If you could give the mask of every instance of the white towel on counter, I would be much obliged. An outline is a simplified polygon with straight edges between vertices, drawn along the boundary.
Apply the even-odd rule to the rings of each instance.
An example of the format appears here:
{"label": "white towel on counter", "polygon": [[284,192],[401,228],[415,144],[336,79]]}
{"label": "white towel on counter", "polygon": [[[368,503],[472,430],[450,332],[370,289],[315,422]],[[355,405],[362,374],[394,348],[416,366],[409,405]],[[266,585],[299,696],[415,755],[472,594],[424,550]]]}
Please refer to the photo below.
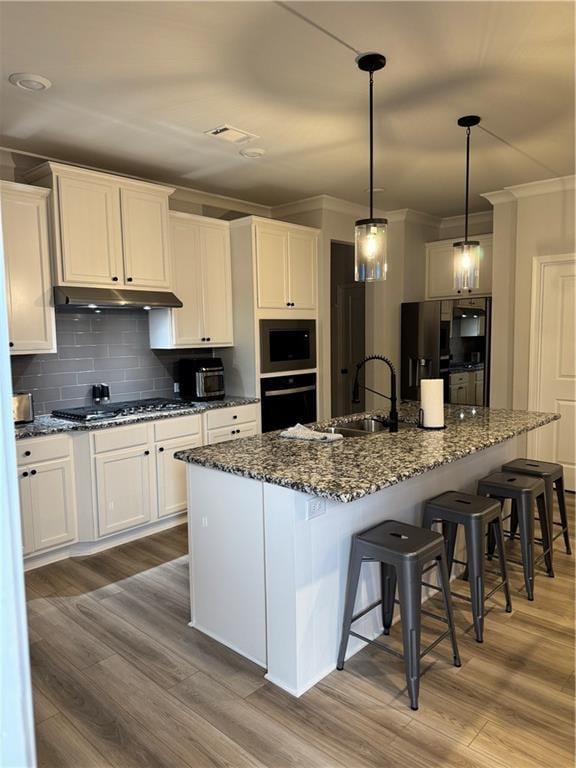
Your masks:
{"label": "white towel on counter", "polygon": [[327,443],[337,442],[343,439],[343,435],[336,433],[326,433],[313,430],[298,423],[294,426],[287,429],[281,432],[280,436],[285,438],[306,440]]}

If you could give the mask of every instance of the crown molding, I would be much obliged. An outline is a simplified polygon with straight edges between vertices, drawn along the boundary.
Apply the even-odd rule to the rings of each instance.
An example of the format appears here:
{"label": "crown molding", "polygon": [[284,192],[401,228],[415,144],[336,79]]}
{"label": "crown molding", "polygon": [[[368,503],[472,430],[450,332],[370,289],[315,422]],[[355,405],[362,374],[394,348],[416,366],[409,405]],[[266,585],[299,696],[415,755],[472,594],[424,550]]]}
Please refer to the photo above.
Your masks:
{"label": "crown molding", "polygon": [[[491,225],[493,220],[493,214],[492,210],[488,210],[469,214],[469,221],[480,226],[487,225]],[[443,229],[454,226],[464,228],[465,216],[462,214],[454,216],[442,218],[440,224],[440,228]]]}
{"label": "crown molding", "polygon": [[482,196],[489,200],[493,205],[499,203],[508,202],[515,199],[520,199],[535,196],[561,192],[572,191],[576,189],[576,176],[570,175],[563,177],[558,177],[536,181],[518,185],[504,187],[503,190],[483,194]]}
{"label": "crown molding", "polygon": [[404,209],[397,209],[392,211],[388,211],[384,214],[389,223],[400,222],[404,222],[438,227],[442,220],[430,214],[412,209],[406,208]]}
{"label": "crown molding", "polygon": [[[333,212],[360,218],[366,217],[367,207],[356,203],[325,194],[322,194],[298,200],[288,203],[276,206],[271,209],[272,217],[280,217],[320,210]],[[375,211],[379,215],[385,215],[380,211]]]}

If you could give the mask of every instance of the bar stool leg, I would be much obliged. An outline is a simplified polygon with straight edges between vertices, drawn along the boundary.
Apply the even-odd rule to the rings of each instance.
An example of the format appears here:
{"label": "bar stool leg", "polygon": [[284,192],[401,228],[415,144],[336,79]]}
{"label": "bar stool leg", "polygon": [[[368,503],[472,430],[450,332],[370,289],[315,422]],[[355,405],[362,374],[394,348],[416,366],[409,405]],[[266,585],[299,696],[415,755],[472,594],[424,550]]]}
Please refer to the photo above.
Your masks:
{"label": "bar stool leg", "polygon": [[421,609],[421,589],[422,569],[420,565],[414,563],[405,562],[398,569],[397,573],[403,640],[406,680],[412,710],[418,710],[420,671]]}
{"label": "bar stool leg", "polygon": [[537,497],[536,501],[543,543],[544,552],[545,552],[544,558],[548,575],[554,579],[552,537],[550,531],[550,519],[548,509],[547,503],[546,494],[542,494]]}
{"label": "bar stool leg", "polygon": [[572,554],[569,533],[565,497],[564,480],[563,475],[555,481],[556,491],[560,513],[560,517],[563,530],[563,535],[566,553],[570,555]]}
{"label": "bar stool leg", "polygon": [[442,521],[442,533],[444,537],[447,556],[447,568],[449,576],[451,576],[452,572],[456,541],[458,528],[457,524],[447,521]]}
{"label": "bar stool leg", "polygon": [[519,522],[522,559],[525,583],[528,600],[534,601],[534,519],[531,500],[524,498],[516,504]]}
{"label": "bar stool leg", "polygon": [[[467,558],[469,573],[469,580],[472,604],[472,610],[476,641],[482,644],[483,640],[484,612],[484,539],[486,535],[485,526],[478,521],[473,520],[467,528],[466,533]],[[489,527],[489,534],[493,535],[493,531]],[[489,535],[489,542],[492,540]]]}
{"label": "bar stool leg", "polygon": [[456,634],[450,591],[450,582],[446,563],[443,557],[437,558],[437,565],[439,573],[439,582],[441,587],[450,636],[452,646],[454,666],[461,667],[461,662],[457,643]]}
{"label": "bar stool leg", "polygon": [[512,507],[510,519],[510,538],[511,540],[515,538],[518,528],[518,517],[516,509],[512,501]]}
{"label": "bar stool leg", "polygon": [[381,583],[382,605],[383,635],[389,635],[393,620],[395,595],[396,591],[396,572],[394,567],[385,563],[381,563]]}
{"label": "bar stool leg", "polygon": [[352,543],[346,589],[343,621],[342,634],[337,663],[337,670],[343,670],[344,662],[348,643],[358,585],[362,562],[362,557],[358,549],[355,538]]}
{"label": "bar stool leg", "polygon": [[493,526],[498,550],[501,576],[505,586],[503,588],[506,601],[506,612],[510,613],[512,610],[511,596],[507,568],[503,530],[503,524],[500,516],[489,525]]}

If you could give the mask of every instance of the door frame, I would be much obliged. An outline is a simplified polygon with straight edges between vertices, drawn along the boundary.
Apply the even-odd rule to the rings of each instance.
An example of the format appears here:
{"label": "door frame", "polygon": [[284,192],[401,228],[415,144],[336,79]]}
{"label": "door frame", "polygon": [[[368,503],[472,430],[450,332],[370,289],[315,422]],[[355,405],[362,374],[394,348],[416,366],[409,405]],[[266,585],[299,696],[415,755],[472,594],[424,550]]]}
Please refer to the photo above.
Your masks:
{"label": "door frame", "polygon": [[[542,364],[542,331],[544,304],[543,298],[545,272],[548,267],[576,261],[576,253],[549,254],[533,257],[532,273],[531,310],[529,344],[528,393],[528,410],[539,410],[540,395],[541,397],[539,372]],[[528,451],[532,453],[536,444],[536,431],[528,433]]]}

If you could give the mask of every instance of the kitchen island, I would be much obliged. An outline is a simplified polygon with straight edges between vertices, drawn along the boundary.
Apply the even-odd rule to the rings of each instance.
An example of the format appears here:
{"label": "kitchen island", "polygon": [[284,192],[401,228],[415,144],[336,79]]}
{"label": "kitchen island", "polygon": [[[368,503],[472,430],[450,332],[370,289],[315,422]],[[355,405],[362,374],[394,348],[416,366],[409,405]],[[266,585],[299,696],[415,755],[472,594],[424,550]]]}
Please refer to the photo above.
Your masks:
{"label": "kitchen island", "polygon": [[[400,407],[400,430],[393,435],[387,432],[345,437],[337,443],[314,443],[282,438],[277,432],[176,453],[175,457],[187,463],[191,599],[191,625],[267,669],[265,678],[298,697],[335,668],[340,633],[351,535],[391,517],[413,524],[420,524],[423,500],[450,489],[474,492],[476,480],[524,453],[523,434],[560,418],[555,414],[454,406],[446,407],[446,430],[428,431],[416,427],[418,404],[407,404]],[[379,598],[379,574],[375,564],[364,567],[356,607],[359,611]],[[356,624],[358,632],[372,638],[382,633],[380,611],[372,610]],[[314,426],[322,430],[357,419],[359,414]],[[347,655],[355,654],[365,644],[351,638]]]}

